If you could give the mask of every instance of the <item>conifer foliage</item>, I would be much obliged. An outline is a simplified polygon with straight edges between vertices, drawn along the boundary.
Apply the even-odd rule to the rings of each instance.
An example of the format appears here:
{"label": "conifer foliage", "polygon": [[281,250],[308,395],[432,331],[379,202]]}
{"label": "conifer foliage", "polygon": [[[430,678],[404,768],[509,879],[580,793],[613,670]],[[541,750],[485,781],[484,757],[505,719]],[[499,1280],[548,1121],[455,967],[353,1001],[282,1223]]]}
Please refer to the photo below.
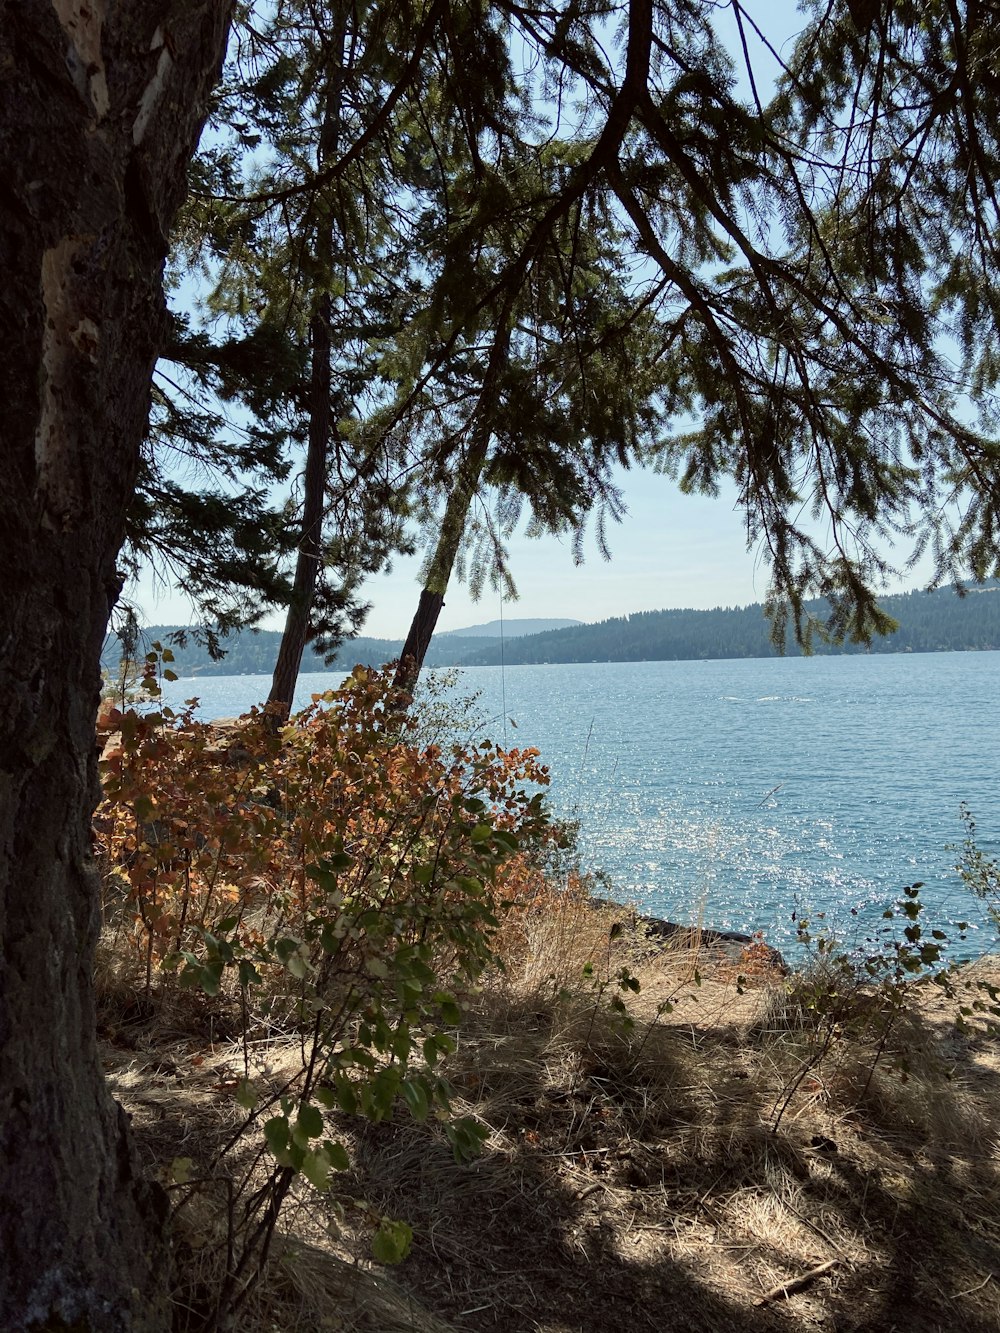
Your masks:
{"label": "conifer foliage", "polygon": [[[309,635],[343,629],[341,593],[404,541],[404,521],[428,543],[425,591],[405,654],[418,669],[452,572],[510,582],[503,544],[528,504],[533,529],[580,534],[592,514],[602,550],[605,518],[621,516],[615,466],[650,465],[675,474],[682,489],[713,492],[725,477],[737,482],[750,543],[760,543],[772,574],[771,604],[779,637],[790,609],[797,636],[809,637],[806,596],[828,598],[832,633],[863,641],[888,627],[875,598],[891,568],[932,547],[940,578],[996,570],[997,460],[993,399],[996,377],[996,113],[987,91],[996,75],[998,32],[989,6],[943,1],[935,6],[814,4],[787,59],[766,40],[747,5],[715,7],[641,0],[613,6],[499,3],[375,4],[350,10],[288,2],[245,9],[211,141],[202,153],[184,239],[189,260],[210,254],[211,307],[247,340],[276,330],[317,364],[316,302],[329,298],[330,430],[326,528],[317,549],[330,592],[312,606]],[[302,438],[318,402],[302,387],[289,401]]]}

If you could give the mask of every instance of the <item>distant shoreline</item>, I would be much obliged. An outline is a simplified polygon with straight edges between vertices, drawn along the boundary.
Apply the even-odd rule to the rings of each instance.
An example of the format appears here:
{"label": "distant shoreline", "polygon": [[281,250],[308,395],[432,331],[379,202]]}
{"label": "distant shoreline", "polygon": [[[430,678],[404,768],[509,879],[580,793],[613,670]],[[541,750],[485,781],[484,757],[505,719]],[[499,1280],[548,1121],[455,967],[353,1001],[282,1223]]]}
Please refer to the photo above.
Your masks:
{"label": "distant shoreline", "polygon": [[[767,655],[743,654],[721,657],[686,657],[607,659],[583,659],[570,661],[504,662],[507,668],[519,666],[552,666],[635,665],[684,662],[701,663],[732,661],[785,661],[803,654]],[[936,653],[961,654],[1000,652],[1000,647],[989,646],[981,648],[882,649],[869,651],[829,651],[814,656],[836,657],[928,655]],[[270,679],[272,670],[250,671],[227,670],[228,664],[225,660],[218,664],[219,669],[208,669],[177,673],[178,682],[217,678],[253,677]],[[358,664],[379,669],[391,662],[365,661],[353,656],[331,664],[303,667],[301,675],[336,675],[342,672],[348,673]],[[430,665],[429,670],[470,669],[502,665],[498,662],[449,662]]]}
{"label": "distant shoreline", "polygon": [[[515,632],[514,627],[540,623],[525,620],[506,622],[503,638],[488,633],[497,622],[434,636],[424,664],[428,667],[504,666],[755,659],[803,655],[797,644],[786,634],[783,654],[772,643],[763,604],[745,607],[639,612],[590,624],[563,625],[535,633]],[[815,656],[944,652],[993,651],[1000,649],[1000,595],[1000,582],[994,579],[959,596],[950,588],[885,596],[879,604],[899,625],[893,633],[869,643],[825,643],[816,635],[812,647]],[[143,643],[167,642],[179,631],[190,636],[185,648],[172,645],[177,675],[194,678],[213,675],[266,675],[272,673],[281,637],[280,631],[246,631],[228,640],[226,657],[217,663],[195,639],[191,627],[160,625],[143,630]],[[303,673],[348,670],[359,663],[378,667],[399,657],[403,641],[360,637],[342,644],[331,664],[308,650],[302,664]],[[117,674],[116,641],[110,637],[102,662],[109,674]],[[804,612],[816,622],[825,620],[830,610],[824,602],[805,603]]]}

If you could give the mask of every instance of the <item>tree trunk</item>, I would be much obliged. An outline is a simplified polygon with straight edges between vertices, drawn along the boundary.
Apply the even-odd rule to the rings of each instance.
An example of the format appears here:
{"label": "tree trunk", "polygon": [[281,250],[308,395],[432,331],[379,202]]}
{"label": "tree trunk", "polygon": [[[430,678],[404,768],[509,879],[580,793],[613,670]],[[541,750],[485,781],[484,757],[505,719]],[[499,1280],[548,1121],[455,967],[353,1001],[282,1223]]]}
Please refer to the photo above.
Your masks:
{"label": "tree trunk", "polygon": [[464,532],[469,512],[486,464],[491,439],[493,414],[500,394],[501,382],[508,364],[513,318],[513,298],[508,294],[498,314],[488,364],[471,426],[468,449],[457,465],[456,480],[447,502],[435,551],[394,678],[395,688],[411,694],[417,682],[441,609]]}
{"label": "tree trunk", "polygon": [[[333,425],[331,397],[332,301],[328,290],[319,294],[310,324],[311,366],[308,448],[303,483],[303,517],[292,592],[268,700],[275,717],[286,721],[290,713],[303,653],[310,634],[315,592],[323,559],[323,529],[329,449]],[[318,154],[318,167],[340,155],[347,11],[340,7],[327,50],[325,107]],[[329,219],[329,205],[324,203],[316,248],[322,281],[332,281],[333,226]]]}
{"label": "tree trunk", "polygon": [[394,687],[410,694],[416,685],[441,611],[456,558],[460,547],[472,501],[479,483],[486,460],[489,437],[488,431],[483,430],[470,451],[460,464],[454,488],[449,496],[435,550],[409,631],[400,656],[394,678]]}
{"label": "tree trunk", "polygon": [[164,1195],[137,1176],[125,1118],[104,1085],[96,1044],[92,964],[98,925],[98,884],[90,848],[90,817],[98,793],[94,727],[99,688],[99,660],[107,619],[120,587],[115,567],[148,411],[151,372],[163,326],[162,271],[169,229],[184,192],[186,170],[224,47],[231,0],[0,0],[0,391],[4,479],[0,491],[0,1262],[0,1328],[114,1333],[167,1329]]}
{"label": "tree trunk", "polygon": [[304,649],[309,637],[311,615],[316,585],[323,557],[322,539],[328,454],[331,425],[331,337],[330,330],[331,302],[328,294],[323,294],[311,323],[312,361],[310,391],[309,439],[303,485],[304,495],[302,524],[293,587],[268,700],[275,717],[286,721],[290,713]]}

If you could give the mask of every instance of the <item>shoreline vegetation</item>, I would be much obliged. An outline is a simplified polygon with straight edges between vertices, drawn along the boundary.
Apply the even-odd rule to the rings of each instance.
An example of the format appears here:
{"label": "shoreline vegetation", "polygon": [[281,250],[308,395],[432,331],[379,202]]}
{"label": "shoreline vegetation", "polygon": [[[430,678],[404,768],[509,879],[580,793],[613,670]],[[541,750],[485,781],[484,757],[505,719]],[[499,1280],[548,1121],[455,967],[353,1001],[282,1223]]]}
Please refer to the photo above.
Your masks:
{"label": "shoreline vegetation", "polygon": [[[800,1328],[992,1332],[1000,1318],[1000,1055],[995,1032],[1000,965],[996,955],[949,969],[939,932],[911,886],[865,958],[848,958],[803,926],[810,962],[790,972],[761,939],[674,928],[598,897],[574,866],[572,839],[526,791],[546,781],[534,752],[429,742],[380,677],[359,668],[344,686],[276,732],[259,713],[221,728],[167,708],[140,715],[105,705],[99,725],[105,798],[94,825],[106,896],[97,975],[104,1069],[132,1124],[146,1172],[161,1181],[172,1210],[176,1333],[233,1325],[245,1333],[527,1333],[659,1327],[664,1309],[685,1333]],[[969,866],[993,890],[996,867],[981,858]],[[155,698],[155,661],[145,679]]]}
{"label": "shoreline vegetation", "polygon": [[[574,624],[541,632],[505,634],[504,639],[481,632],[489,625],[434,635],[424,664],[431,667],[560,663],[719,659],[781,656],[769,639],[770,627],[762,604],[706,610],[679,609],[636,613],[591,624]],[[865,644],[829,644],[815,637],[812,650],[818,655],[869,652],[873,653],[995,650],[1000,648],[1000,582],[992,579],[981,585],[969,585],[961,597],[950,588],[885,596],[879,604],[900,626],[894,633]],[[179,632],[188,636],[184,646],[173,643],[177,672],[183,676],[272,673],[281,637],[279,631],[246,631],[222,641],[227,655],[217,661],[196,641],[192,627],[160,625],[142,631],[146,642],[170,640]],[[302,671],[350,670],[357,663],[376,668],[399,657],[403,641],[360,637],[342,643],[329,667],[320,655],[307,648]],[[106,646],[103,663],[112,676],[118,670],[120,649],[113,636]],[[806,611],[820,622],[830,613],[825,602],[806,603]],[[790,636],[785,646],[786,655],[799,655],[801,651]]]}

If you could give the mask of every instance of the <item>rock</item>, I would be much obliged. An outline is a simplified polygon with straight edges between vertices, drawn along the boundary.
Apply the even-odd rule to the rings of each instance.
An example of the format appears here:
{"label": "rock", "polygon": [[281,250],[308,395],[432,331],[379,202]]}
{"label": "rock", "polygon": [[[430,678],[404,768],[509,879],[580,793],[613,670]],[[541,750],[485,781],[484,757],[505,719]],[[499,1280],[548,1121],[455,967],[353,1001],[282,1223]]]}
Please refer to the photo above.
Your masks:
{"label": "rock", "polygon": [[661,918],[644,915],[607,899],[594,898],[594,906],[613,910],[627,915],[629,925],[644,939],[654,944],[665,945],[668,941],[683,946],[706,948],[722,954],[736,963],[762,962],[784,974],[788,971],[780,951],[767,944],[760,934],[752,935],[704,927],[687,926]]}

